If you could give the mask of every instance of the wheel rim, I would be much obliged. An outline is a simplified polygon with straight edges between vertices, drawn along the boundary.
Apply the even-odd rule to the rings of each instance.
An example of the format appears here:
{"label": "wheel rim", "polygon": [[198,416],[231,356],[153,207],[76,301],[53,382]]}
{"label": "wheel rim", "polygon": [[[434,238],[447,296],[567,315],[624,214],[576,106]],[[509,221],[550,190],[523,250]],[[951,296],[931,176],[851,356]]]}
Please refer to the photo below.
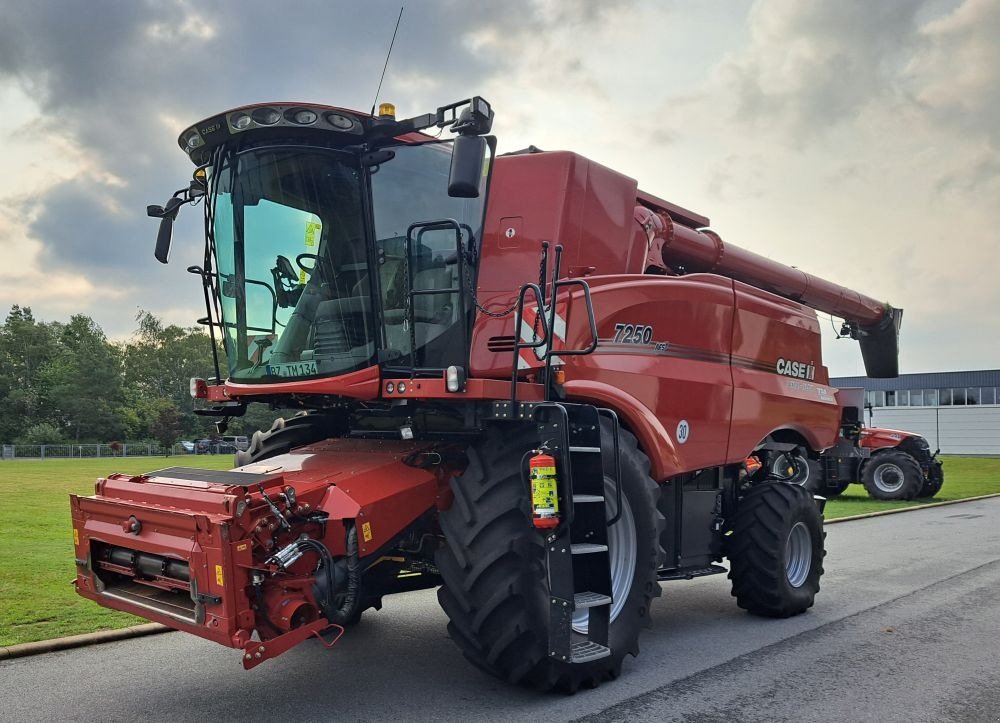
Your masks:
{"label": "wheel rim", "polygon": [[810,572],[812,554],[811,535],[805,523],[801,521],[792,526],[786,541],[786,578],[791,587],[800,587],[806,580]]}
{"label": "wheel rim", "polygon": [[786,454],[779,455],[772,465],[771,470],[772,475],[784,479],[788,474],[788,468],[792,466],[791,461],[793,458],[798,466],[798,472],[793,476],[785,480],[789,483],[801,486],[806,484],[810,475],[810,471],[808,465],[808,460],[800,454]]}
{"label": "wheel rim", "polygon": [[[637,551],[635,519],[627,498],[623,493],[621,516],[617,522],[607,530],[610,565],[612,596],[613,601],[610,612],[610,622],[614,621],[624,606],[635,574]],[[574,611],[572,625],[574,631],[581,634],[587,634],[589,626],[589,608]],[[608,500],[614,499],[615,491],[614,481],[605,477],[605,495]]]}
{"label": "wheel rim", "polygon": [[881,491],[889,493],[898,491],[904,485],[904,474],[902,469],[898,465],[891,463],[885,463],[880,465],[875,469],[873,477],[875,486]]}

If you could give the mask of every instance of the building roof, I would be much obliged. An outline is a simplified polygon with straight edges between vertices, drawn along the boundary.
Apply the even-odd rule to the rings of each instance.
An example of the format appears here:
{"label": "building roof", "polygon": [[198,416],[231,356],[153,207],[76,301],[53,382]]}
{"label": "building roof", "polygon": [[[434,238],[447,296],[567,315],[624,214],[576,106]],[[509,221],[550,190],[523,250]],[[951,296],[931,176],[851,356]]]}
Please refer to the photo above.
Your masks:
{"label": "building roof", "polygon": [[868,391],[945,388],[960,387],[1000,386],[1000,369],[986,370],[936,372],[909,374],[902,374],[895,378],[877,379],[864,376],[838,377],[831,378],[830,385],[838,388],[861,387]]}

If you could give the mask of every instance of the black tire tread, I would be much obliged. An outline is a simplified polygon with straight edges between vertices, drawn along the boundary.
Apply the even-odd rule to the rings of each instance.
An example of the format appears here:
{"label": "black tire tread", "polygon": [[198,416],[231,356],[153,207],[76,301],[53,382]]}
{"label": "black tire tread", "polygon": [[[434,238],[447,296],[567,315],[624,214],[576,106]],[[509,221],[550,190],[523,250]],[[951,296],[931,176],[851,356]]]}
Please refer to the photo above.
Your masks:
{"label": "black tire tread", "polygon": [[[727,539],[727,554],[731,562],[728,576],[732,583],[732,594],[741,608],[762,616],[783,618],[798,614],[811,607],[819,587],[819,579],[823,572],[822,561],[825,554],[825,533],[822,528],[822,517],[811,493],[799,486],[779,482],[763,484],[750,488],[740,500],[731,534]],[[785,545],[788,531],[796,521],[807,522],[814,544],[812,566],[809,576],[801,588],[791,588],[785,575]]]}
{"label": "black tire tread", "polygon": [[[917,497],[924,483],[923,473],[917,461],[907,452],[896,449],[892,449],[874,454],[865,465],[862,471],[862,482],[871,497],[880,500],[911,500]],[[901,488],[894,493],[888,494],[877,488],[874,479],[875,470],[881,465],[886,463],[896,464],[904,473],[904,483]]]}
{"label": "black tire tread", "polygon": [[[448,632],[466,658],[477,666],[505,680],[543,690],[558,689],[573,692],[580,687],[592,687],[619,674],[624,655],[638,652],[638,631],[644,620],[637,620],[624,645],[613,646],[611,657],[583,665],[562,664],[548,657],[548,598],[542,539],[531,523],[529,494],[522,480],[520,466],[523,453],[537,442],[533,428],[516,431],[489,430],[484,441],[468,450],[469,465],[462,475],[452,480],[453,505],[439,515],[446,542],[437,553],[437,564],[444,583],[438,594],[439,602],[449,619]],[[648,619],[649,602],[661,592],[655,576],[660,555],[659,538],[664,522],[655,505],[660,488],[648,476],[649,464],[632,435],[623,431],[621,439],[623,470],[627,458],[646,472],[649,511],[655,516],[654,533],[644,556],[651,561],[642,583],[637,576],[634,587],[641,590],[641,610],[634,615]],[[618,620],[629,611],[627,605]]]}

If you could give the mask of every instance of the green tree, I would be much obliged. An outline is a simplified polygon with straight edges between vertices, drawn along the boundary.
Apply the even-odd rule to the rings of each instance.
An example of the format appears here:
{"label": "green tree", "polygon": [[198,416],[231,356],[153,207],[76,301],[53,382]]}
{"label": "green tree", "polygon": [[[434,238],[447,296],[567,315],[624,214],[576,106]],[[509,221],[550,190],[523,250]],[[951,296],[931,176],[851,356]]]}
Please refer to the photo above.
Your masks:
{"label": "green tree", "polygon": [[194,401],[190,396],[190,378],[195,377],[207,378],[214,376],[210,337],[199,327],[184,328],[174,325],[165,325],[150,312],[140,311],[137,317],[138,329],[122,349],[124,390],[130,407],[141,407],[139,400],[170,400],[179,412],[183,435],[192,436],[205,435],[209,427],[208,421],[193,414]]}
{"label": "green tree", "polygon": [[171,448],[179,439],[182,432],[180,415],[176,407],[170,402],[164,400],[159,409],[152,430],[153,436],[159,443],[168,457]]}
{"label": "green tree", "polygon": [[40,380],[41,370],[57,352],[58,347],[53,325],[36,322],[30,308],[14,305],[0,328],[0,441],[9,441],[21,436],[25,429],[35,424],[45,421],[42,408],[42,388]]}
{"label": "green tree", "polygon": [[58,350],[43,366],[39,373],[44,416],[67,429],[67,436],[75,442],[97,442],[120,437],[123,430],[118,412],[122,400],[120,355],[118,349],[108,342],[102,330],[90,317],[75,314],[67,324],[56,325]]}

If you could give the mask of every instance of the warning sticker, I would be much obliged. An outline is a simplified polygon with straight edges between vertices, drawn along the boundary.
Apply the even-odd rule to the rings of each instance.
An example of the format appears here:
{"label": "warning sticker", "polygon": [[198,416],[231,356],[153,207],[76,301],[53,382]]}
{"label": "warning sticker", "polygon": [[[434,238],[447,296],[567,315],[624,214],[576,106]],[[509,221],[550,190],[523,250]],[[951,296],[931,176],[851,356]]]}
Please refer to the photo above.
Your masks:
{"label": "warning sticker", "polygon": [[217,585],[221,587],[224,586],[223,568],[221,564],[215,564],[215,572]]}
{"label": "warning sticker", "polygon": [[362,525],[362,533],[363,539],[365,543],[370,542],[373,538],[371,523],[366,521]]}
{"label": "warning sticker", "polygon": [[312,248],[317,245],[317,238],[321,235],[322,223],[318,221],[307,221],[305,228],[305,237],[304,242],[306,247]]}
{"label": "warning sticker", "polygon": [[79,545],[79,531],[77,528],[73,528],[73,537],[74,545]]}

